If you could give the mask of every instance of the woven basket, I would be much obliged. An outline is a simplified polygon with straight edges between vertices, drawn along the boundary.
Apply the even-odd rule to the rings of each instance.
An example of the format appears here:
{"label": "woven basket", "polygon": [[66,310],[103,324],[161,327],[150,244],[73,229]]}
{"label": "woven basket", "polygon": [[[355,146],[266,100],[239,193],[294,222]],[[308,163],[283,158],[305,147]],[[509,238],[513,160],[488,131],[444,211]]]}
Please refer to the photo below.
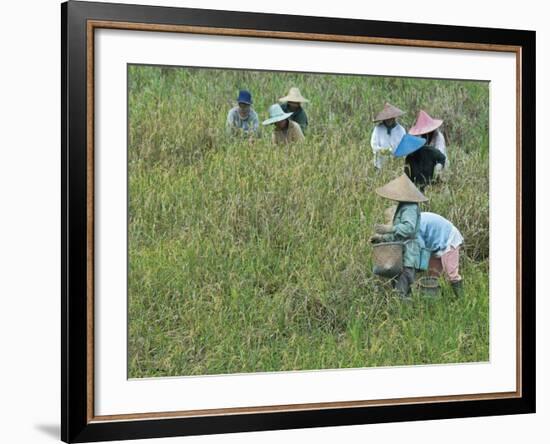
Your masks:
{"label": "woven basket", "polygon": [[378,275],[385,277],[392,278],[400,274],[403,268],[403,243],[399,242],[386,242],[386,243],[373,244],[373,261],[374,265],[373,272]]}

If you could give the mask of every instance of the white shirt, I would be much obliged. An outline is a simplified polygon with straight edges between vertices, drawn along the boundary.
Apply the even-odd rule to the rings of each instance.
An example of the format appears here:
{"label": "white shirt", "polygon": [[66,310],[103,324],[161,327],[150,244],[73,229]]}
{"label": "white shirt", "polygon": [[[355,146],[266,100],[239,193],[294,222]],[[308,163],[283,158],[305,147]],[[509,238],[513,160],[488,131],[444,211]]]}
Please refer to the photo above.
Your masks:
{"label": "white shirt", "polygon": [[438,129],[437,128],[434,132],[430,145],[431,145],[437,149],[443,154],[445,155],[446,159],[445,163],[445,167],[449,167],[449,161],[448,157],[446,153],[446,145],[444,136],[442,132]]}
{"label": "white shirt", "polygon": [[381,169],[386,161],[386,155],[381,151],[387,148],[391,148],[392,154],[399,144],[402,138],[406,133],[405,129],[399,124],[392,128],[389,135],[387,128],[383,123],[378,123],[373,130],[371,138],[371,145],[374,156],[374,164],[376,168]]}

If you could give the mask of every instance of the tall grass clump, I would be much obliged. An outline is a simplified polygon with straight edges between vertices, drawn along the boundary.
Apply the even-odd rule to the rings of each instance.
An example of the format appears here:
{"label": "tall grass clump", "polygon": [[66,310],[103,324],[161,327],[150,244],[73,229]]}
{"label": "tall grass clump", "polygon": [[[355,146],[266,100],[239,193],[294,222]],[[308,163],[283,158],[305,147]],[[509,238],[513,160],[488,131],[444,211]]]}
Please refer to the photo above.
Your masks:
{"label": "tall grass clump", "polygon": [[[141,377],[469,362],[488,360],[489,354],[488,84],[480,82],[455,81],[139,66],[129,66],[128,219],[129,377]],[[466,237],[461,269],[465,284],[465,297],[456,301],[446,284],[438,301],[415,297],[412,304],[402,304],[372,272],[371,247],[367,240],[388,202],[376,196],[374,189],[402,173],[403,161],[395,158],[379,175],[374,171],[370,146],[371,118],[386,100],[407,111],[401,122],[409,128],[419,107],[444,120],[451,165],[447,182],[427,188],[429,202],[421,207],[449,218]],[[292,146],[272,146],[271,127],[263,128],[255,142],[227,137],[224,126],[227,112],[240,88],[250,89],[260,120],[267,118],[266,109],[294,85],[312,102],[305,106],[311,123],[304,143]]]}

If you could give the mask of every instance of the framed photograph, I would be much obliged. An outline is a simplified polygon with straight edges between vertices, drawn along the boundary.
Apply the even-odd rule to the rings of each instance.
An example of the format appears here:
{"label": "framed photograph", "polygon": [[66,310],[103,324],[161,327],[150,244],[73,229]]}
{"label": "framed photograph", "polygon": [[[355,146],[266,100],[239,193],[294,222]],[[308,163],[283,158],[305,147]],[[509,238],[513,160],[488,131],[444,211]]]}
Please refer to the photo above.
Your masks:
{"label": "framed photograph", "polygon": [[527,413],[535,410],[535,32],[525,31],[69,1],[62,8],[62,438],[66,443]]}

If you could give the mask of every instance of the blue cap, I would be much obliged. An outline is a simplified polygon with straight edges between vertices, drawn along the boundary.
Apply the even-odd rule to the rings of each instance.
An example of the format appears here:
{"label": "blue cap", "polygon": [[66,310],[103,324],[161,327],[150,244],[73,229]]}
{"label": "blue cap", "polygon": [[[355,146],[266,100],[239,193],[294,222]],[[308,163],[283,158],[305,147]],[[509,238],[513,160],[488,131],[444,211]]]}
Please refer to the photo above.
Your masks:
{"label": "blue cap", "polygon": [[249,91],[245,90],[240,90],[239,93],[237,100],[238,103],[252,104],[252,101],[251,94]]}
{"label": "blue cap", "polygon": [[409,135],[411,134],[407,134],[403,136],[403,137],[394,152],[394,156],[399,157],[403,157],[408,155],[418,150],[425,145],[426,141],[425,139],[417,136]]}

